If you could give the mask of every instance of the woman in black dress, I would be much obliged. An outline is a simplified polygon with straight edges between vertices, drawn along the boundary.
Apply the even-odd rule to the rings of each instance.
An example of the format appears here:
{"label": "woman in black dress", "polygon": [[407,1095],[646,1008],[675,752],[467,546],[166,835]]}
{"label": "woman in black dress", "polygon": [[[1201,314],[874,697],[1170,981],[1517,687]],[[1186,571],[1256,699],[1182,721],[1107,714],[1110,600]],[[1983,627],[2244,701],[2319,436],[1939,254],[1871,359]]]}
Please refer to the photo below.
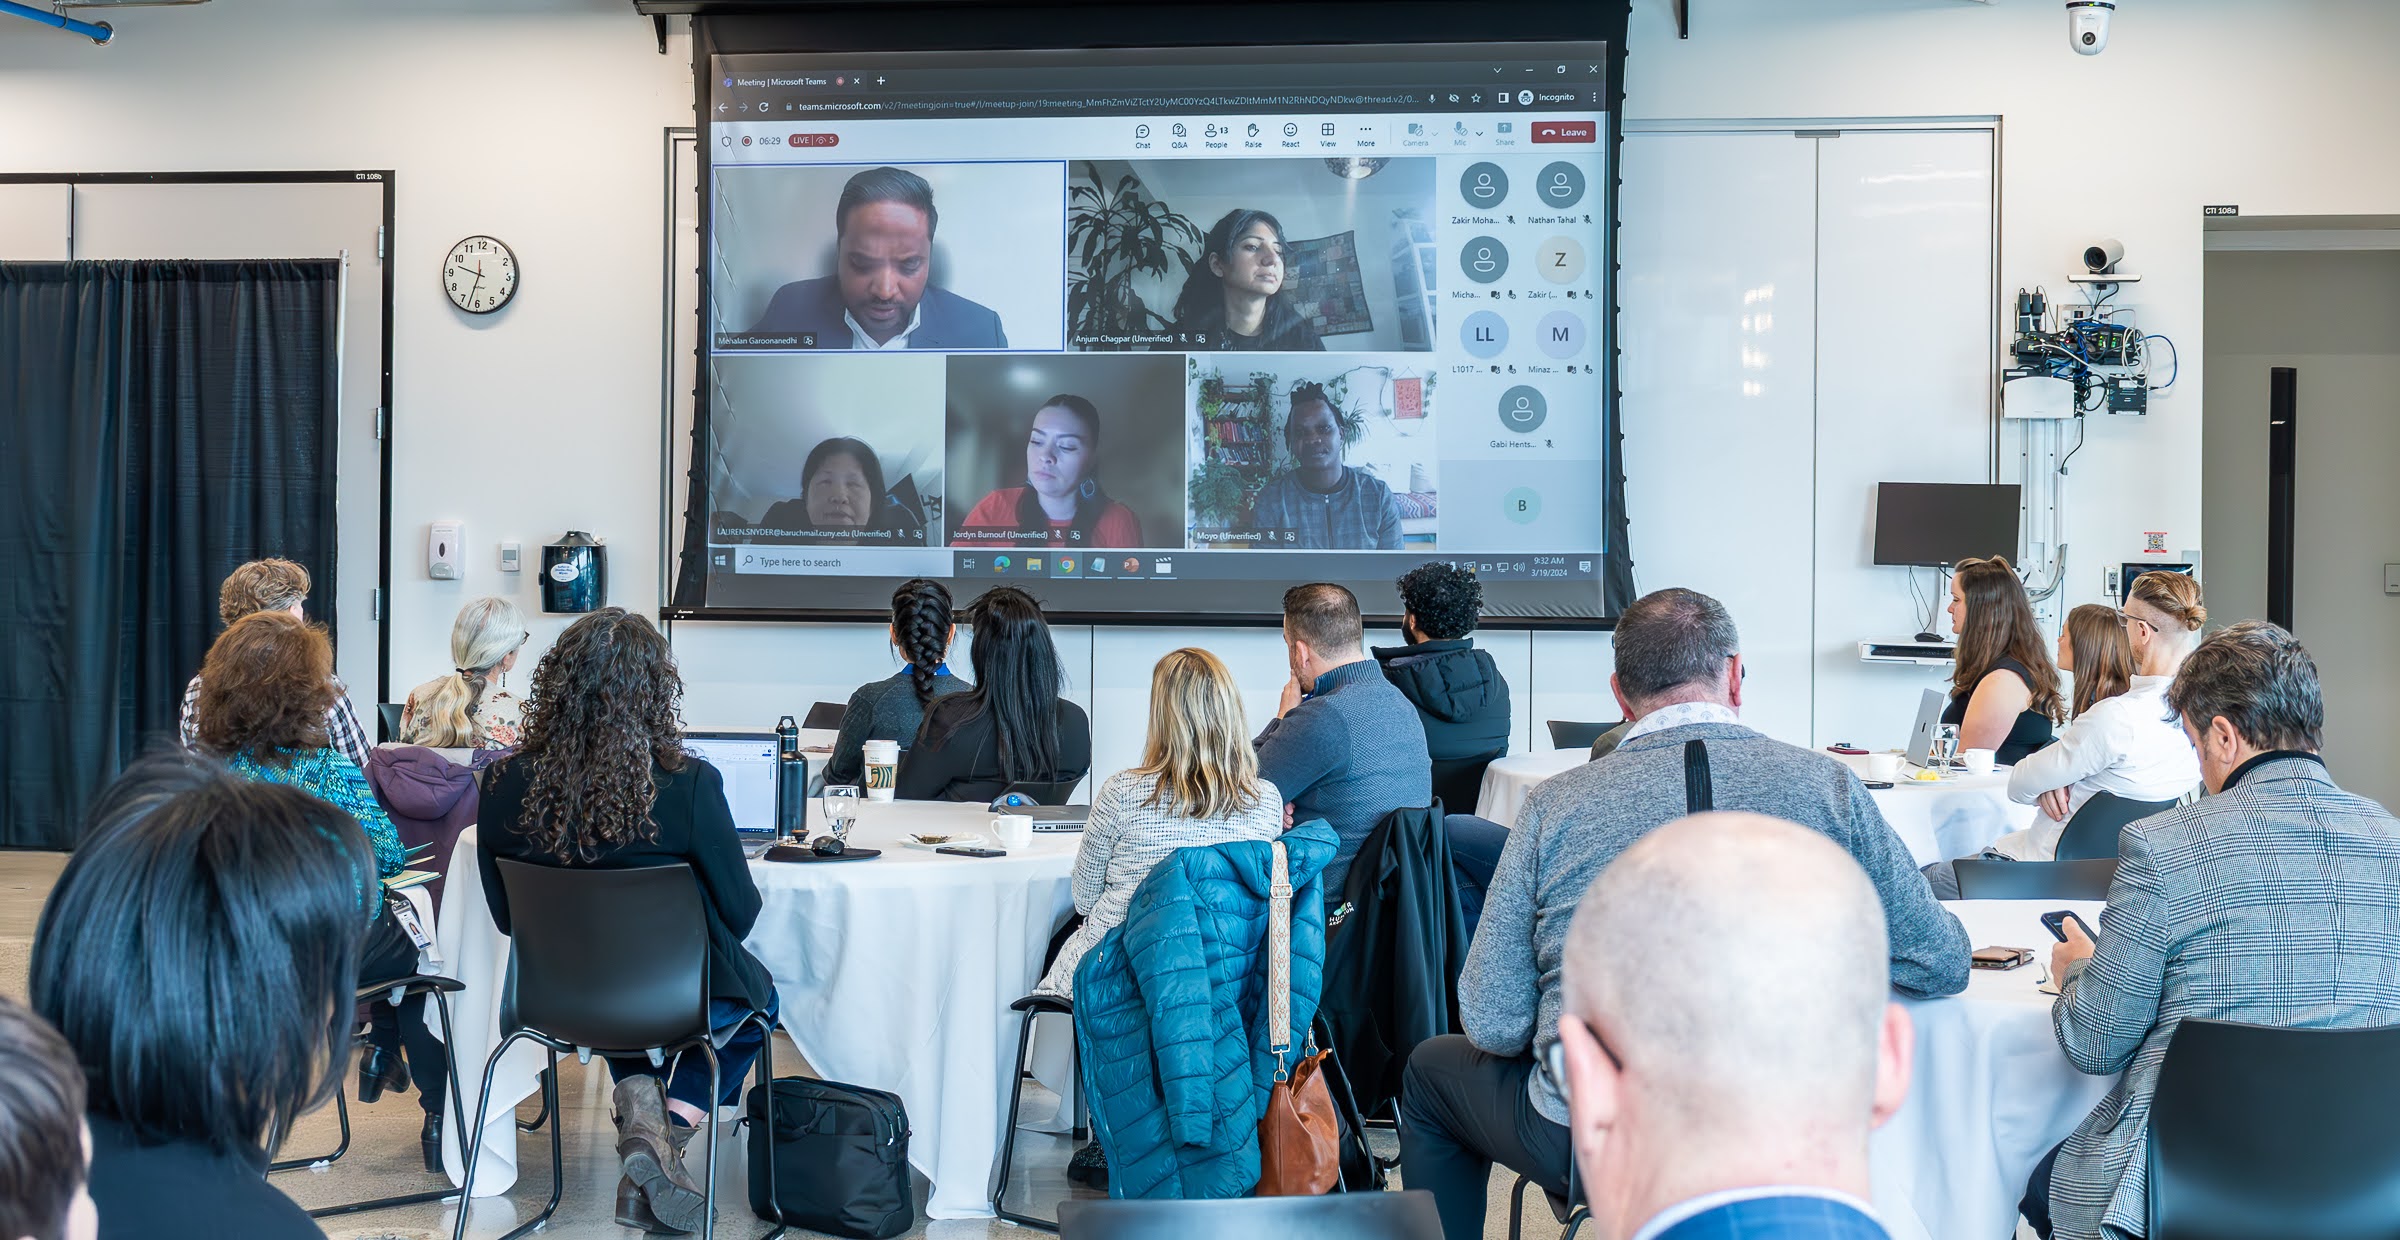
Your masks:
{"label": "woman in black dress", "polygon": [[1941,721],[1959,728],[1959,749],[1993,749],[1998,764],[2011,765],[2050,743],[2064,709],[2058,675],[2020,579],[2004,558],[1962,560],[1955,568],[1948,611],[1957,636],[1956,667],[1950,700]]}

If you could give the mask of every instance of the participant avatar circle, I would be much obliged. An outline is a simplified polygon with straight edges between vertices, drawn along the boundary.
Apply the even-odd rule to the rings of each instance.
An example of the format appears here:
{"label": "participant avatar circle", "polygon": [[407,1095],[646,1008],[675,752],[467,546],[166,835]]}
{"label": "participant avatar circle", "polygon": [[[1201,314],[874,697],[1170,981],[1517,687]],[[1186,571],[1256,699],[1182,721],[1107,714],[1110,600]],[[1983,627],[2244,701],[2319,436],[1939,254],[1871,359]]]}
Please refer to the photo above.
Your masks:
{"label": "participant avatar circle", "polygon": [[1539,492],[1529,487],[1517,487],[1503,495],[1503,511],[1508,520],[1521,525],[1534,523],[1540,516],[1542,500]]}
{"label": "participant avatar circle", "polygon": [[1488,235],[1479,235],[1467,242],[1460,254],[1461,268],[1466,277],[1475,282],[1489,284],[1501,278],[1508,269],[1509,257],[1506,249],[1500,241]]}
{"label": "participant avatar circle", "polygon": [[1546,399],[1538,389],[1528,385],[1510,387],[1502,396],[1498,410],[1501,421],[1510,430],[1520,433],[1532,432],[1546,421],[1547,410]]}
{"label": "participant avatar circle", "polygon": [[1538,175],[1537,193],[1540,200],[1546,207],[1557,209],[1571,208],[1578,203],[1586,191],[1587,183],[1583,172],[1572,163],[1565,161],[1558,161],[1545,166]]}
{"label": "participant avatar circle", "polygon": [[1509,183],[1504,171],[1497,165],[1488,161],[1474,163],[1461,175],[1460,192],[1464,200],[1473,208],[1490,208],[1498,206],[1508,195]]}
{"label": "participant avatar circle", "polygon": [[1554,284],[1568,284],[1580,279],[1584,272],[1586,263],[1584,250],[1577,240],[1563,236],[1553,236],[1543,241],[1538,249],[1537,270],[1545,280]]}
{"label": "participant avatar circle", "polygon": [[1505,320],[1498,314],[1488,311],[1478,311],[1468,316],[1462,324],[1460,335],[1461,344],[1472,356],[1489,359],[1498,356],[1505,348],[1509,339],[1509,331]]}
{"label": "participant avatar circle", "polygon": [[1567,311],[1555,311],[1543,317],[1537,325],[1537,342],[1544,353],[1552,358],[1565,359],[1574,356],[1582,350],[1586,341],[1586,327],[1581,319]]}

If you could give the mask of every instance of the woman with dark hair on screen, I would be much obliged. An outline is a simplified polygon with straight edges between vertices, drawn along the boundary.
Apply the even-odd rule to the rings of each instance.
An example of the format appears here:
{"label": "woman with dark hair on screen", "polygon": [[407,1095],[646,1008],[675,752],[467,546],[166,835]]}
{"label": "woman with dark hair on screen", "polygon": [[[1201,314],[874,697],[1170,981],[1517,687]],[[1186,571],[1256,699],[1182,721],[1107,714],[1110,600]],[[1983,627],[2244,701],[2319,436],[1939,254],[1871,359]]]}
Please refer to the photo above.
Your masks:
{"label": "woman with dark hair on screen", "polygon": [[383,899],[372,848],[349,813],[298,788],[238,778],[206,758],[177,753],[143,759],[101,794],[84,837],[42,907],[28,970],[31,1006],[61,1032],[83,1067],[92,1150],[89,1185],[103,1240],[300,1240],[324,1234],[302,1209],[266,1180],[265,1164],[299,1117],[331,1100],[345,1068],[362,940]]}
{"label": "woman with dark hair on screen", "polygon": [[1263,210],[1237,209],[1221,217],[1205,236],[1202,259],[1191,266],[1176,304],[1174,330],[1185,334],[1191,348],[1218,351],[1322,351],[1325,345],[1312,325],[1281,295],[1288,278],[1285,238],[1278,219]]}
{"label": "woman with dark hair on screen", "polygon": [[2064,716],[2065,701],[2059,691],[2059,677],[2021,581],[2004,557],[1962,560],[1954,570],[1949,613],[1957,639],[1954,687],[1941,721],[1959,728],[1959,749],[1992,749],[2000,765],[2013,765],[2052,741],[2056,722]]}
{"label": "woman with dark hair on screen", "polygon": [[615,1219],[651,1230],[700,1231],[704,1197],[681,1163],[680,1152],[712,1106],[732,1103],[764,1042],[750,1014],[777,1012],[771,976],[741,944],[762,909],[725,794],[723,777],[712,765],[684,752],[680,717],[681,680],[666,639],[644,618],[612,606],[585,616],[567,628],[537,666],[520,749],[490,768],[481,802],[479,863],[490,910],[503,935],[513,924],[497,858],[563,868],[616,869],[685,864],[699,889],[706,920],[710,1025],[719,1037],[720,1096],[709,1098],[709,1070],[701,1055],[686,1054],[658,1066],[641,1057],[611,1058],[621,1166]]}
{"label": "woman with dark hair on screen", "polygon": [[1022,590],[1001,585],[989,591],[972,606],[971,661],[976,683],[972,689],[937,699],[927,709],[914,745],[903,757],[897,777],[898,799],[988,802],[1019,782],[1056,783],[1079,779],[1090,770],[1090,724],[1084,710],[1061,697],[1062,678],[1049,629],[1038,604]]}
{"label": "woman with dark hair on screen", "polygon": [[880,460],[872,447],[853,437],[834,437],[822,441],[810,452],[801,471],[802,491],[799,497],[778,502],[760,518],[758,526],[835,541],[847,541],[841,532],[881,528],[886,488]]}
{"label": "woman with dark hair on screen", "polygon": [[850,697],[822,779],[826,785],[857,785],[864,777],[863,744],[869,740],[895,740],[905,749],[914,742],[925,708],[937,697],[966,690],[967,685],[948,670],[946,656],[956,634],[951,594],[940,582],[919,578],[903,583],[892,596],[891,644],[907,662],[895,675],[862,686]]}
{"label": "woman with dark hair on screen", "polygon": [[1059,393],[1037,408],[1027,434],[1025,450],[1026,486],[990,491],[967,515],[952,546],[1026,545],[1100,549],[1129,548],[1143,546],[1138,518],[1127,506],[1110,498],[1095,478],[1101,434],[1100,412],[1089,400],[1077,395]]}

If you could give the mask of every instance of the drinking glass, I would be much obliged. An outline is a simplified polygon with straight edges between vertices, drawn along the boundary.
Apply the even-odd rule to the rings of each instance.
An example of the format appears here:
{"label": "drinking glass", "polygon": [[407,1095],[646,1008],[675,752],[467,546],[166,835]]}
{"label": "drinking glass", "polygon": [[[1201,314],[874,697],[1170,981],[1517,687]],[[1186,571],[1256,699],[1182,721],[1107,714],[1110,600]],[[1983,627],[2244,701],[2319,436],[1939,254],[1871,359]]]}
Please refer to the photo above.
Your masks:
{"label": "drinking glass", "polygon": [[845,841],[859,815],[860,789],[854,785],[827,785],[821,791],[821,805],[828,829],[835,839]]}

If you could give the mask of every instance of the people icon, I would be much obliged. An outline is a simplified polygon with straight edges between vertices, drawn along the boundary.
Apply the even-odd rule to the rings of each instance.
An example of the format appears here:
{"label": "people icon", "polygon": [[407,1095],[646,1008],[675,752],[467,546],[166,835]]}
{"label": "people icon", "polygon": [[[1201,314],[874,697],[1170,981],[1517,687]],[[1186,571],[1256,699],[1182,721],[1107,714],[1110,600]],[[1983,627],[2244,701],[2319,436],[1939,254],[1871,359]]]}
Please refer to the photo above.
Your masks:
{"label": "people icon", "polygon": [[1497,262],[1493,259],[1491,247],[1478,247],[1476,257],[1472,265],[1477,272],[1487,274],[1494,273],[1498,267]]}
{"label": "people icon", "polygon": [[1552,180],[1546,187],[1546,192],[1552,196],[1563,200],[1572,196],[1576,188],[1570,183],[1563,169],[1556,172]]}
{"label": "people icon", "polygon": [[1497,192],[1497,188],[1493,185],[1490,173],[1481,173],[1477,175],[1475,184],[1471,191],[1472,195],[1483,200],[1490,200]]}

